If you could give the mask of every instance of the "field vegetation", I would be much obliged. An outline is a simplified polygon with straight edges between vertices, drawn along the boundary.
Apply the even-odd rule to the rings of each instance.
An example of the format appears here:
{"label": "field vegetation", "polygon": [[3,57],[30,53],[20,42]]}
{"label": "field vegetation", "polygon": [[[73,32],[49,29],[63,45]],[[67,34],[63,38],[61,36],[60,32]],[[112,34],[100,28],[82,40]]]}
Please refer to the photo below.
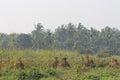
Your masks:
{"label": "field vegetation", "polygon": [[120,64],[119,66],[120,61],[120,57],[118,56],[99,57],[96,56],[98,55],[80,54],[79,52],[75,51],[56,50],[37,50],[27,49],[25,50],[0,50],[1,51],[0,56],[0,80],[120,80]]}

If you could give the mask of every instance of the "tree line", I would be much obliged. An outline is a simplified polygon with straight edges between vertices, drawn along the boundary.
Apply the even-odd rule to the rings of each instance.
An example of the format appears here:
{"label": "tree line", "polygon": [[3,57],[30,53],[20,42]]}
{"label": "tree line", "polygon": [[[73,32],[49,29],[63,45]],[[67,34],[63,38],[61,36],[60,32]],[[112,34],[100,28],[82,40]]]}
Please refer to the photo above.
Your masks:
{"label": "tree line", "polygon": [[10,34],[0,33],[0,48],[3,49],[50,49],[67,50],[76,50],[80,52],[81,53],[89,53],[93,54],[98,53],[108,53],[118,55],[120,54],[120,30],[115,28],[111,28],[108,26],[107,26],[99,31],[91,27],[91,29],[87,29],[85,26],[80,23],[77,25],[76,25],[72,23],[64,24],[60,26],[57,27],[54,32],[51,32],[51,30],[44,30],[44,26],[40,23],[37,23],[34,30],[27,34],[23,33],[12,33]]}

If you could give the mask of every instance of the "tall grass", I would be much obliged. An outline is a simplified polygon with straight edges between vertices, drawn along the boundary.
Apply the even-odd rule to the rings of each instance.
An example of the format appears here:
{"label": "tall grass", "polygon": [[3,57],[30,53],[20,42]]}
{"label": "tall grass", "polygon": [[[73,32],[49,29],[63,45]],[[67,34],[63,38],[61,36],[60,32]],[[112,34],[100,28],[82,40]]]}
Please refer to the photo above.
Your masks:
{"label": "tall grass", "polygon": [[[114,78],[116,78],[120,79],[120,72],[119,74],[120,69],[108,69],[107,66],[111,58],[113,57],[119,60],[120,62],[120,57],[118,56],[114,56],[107,58],[98,58],[94,55],[89,55],[91,60],[92,58],[94,62],[96,66],[97,67],[90,67],[82,68],[82,63],[84,60],[83,58],[87,55],[82,55],[75,51],[51,50],[35,50],[27,49],[25,50],[4,50],[4,51],[0,53],[0,58],[4,61],[9,59],[15,63],[18,59],[18,58],[22,57],[21,58],[25,66],[25,70],[22,71],[26,71],[27,69],[28,73],[31,69],[32,68],[37,68],[44,77],[43,77],[39,80],[56,80],[62,78],[64,80],[118,80]],[[15,80],[18,78],[15,76],[20,75],[20,70],[11,70],[9,67],[13,64],[9,63],[3,63],[5,64],[4,67],[1,68],[0,73],[3,75],[0,78],[0,80]],[[58,57],[58,59],[60,62],[63,57],[67,57],[68,58],[67,62],[68,61],[71,67],[69,68],[64,68],[58,67],[57,69],[53,69],[52,66],[53,60],[54,62],[54,57]],[[27,73],[26,73],[28,75],[32,75]]]}

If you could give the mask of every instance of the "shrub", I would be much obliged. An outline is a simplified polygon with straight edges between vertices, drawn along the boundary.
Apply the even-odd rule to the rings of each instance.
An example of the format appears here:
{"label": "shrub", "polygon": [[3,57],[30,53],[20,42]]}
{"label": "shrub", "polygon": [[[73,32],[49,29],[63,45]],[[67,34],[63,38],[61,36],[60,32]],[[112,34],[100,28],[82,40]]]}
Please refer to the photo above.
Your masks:
{"label": "shrub", "polygon": [[39,80],[41,78],[45,77],[45,75],[41,73],[40,73],[39,69],[35,68],[30,69],[27,73],[27,71],[20,71],[20,73],[18,73],[17,78],[19,80]]}
{"label": "shrub", "polygon": [[105,69],[105,71],[98,74],[99,73],[94,74],[92,73],[88,73],[73,80],[120,80],[116,78],[117,76],[116,77],[116,72],[114,71],[106,71]]}
{"label": "shrub", "polygon": [[52,68],[47,68],[45,71],[45,72],[47,75],[48,76],[57,76],[58,74],[57,70]]}
{"label": "shrub", "polygon": [[30,70],[28,74],[28,76],[29,80],[37,80],[44,77],[45,75],[41,73],[40,73],[39,69],[35,68],[34,68]]}
{"label": "shrub", "polygon": [[17,78],[17,80],[26,80],[27,79],[27,75],[24,71],[20,71],[22,72],[18,73]]}

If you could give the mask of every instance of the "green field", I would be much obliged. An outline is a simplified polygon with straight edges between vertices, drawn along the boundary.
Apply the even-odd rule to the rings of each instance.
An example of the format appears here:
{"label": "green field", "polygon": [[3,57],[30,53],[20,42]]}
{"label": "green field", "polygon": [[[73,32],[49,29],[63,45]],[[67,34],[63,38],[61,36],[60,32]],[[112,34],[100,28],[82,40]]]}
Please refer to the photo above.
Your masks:
{"label": "green field", "polygon": [[[0,50],[0,80],[120,80],[120,65],[117,66],[117,68],[110,68],[108,67],[109,63],[113,57],[114,58],[117,59],[118,63],[120,63],[120,57],[118,56],[114,56],[102,58],[98,58],[94,55],[88,55],[90,60],[93,60],[94,64],[88,67],[83,67],[82,65],[84,61],[87,54],[85,55],[77,53],[79,52],[72,51],[68,51],[50,50],[4,50]],[[66,57],[68,62],[70,65],[70,67],[66,67],[58,66],[57,68],[53,68],[52,65],[54,61],[54,57],[58,57],[59,63],[63,57]],[[19,58],[21,58],[22,62],[24,65],[24,69],[18,69],[14,68]]]}

